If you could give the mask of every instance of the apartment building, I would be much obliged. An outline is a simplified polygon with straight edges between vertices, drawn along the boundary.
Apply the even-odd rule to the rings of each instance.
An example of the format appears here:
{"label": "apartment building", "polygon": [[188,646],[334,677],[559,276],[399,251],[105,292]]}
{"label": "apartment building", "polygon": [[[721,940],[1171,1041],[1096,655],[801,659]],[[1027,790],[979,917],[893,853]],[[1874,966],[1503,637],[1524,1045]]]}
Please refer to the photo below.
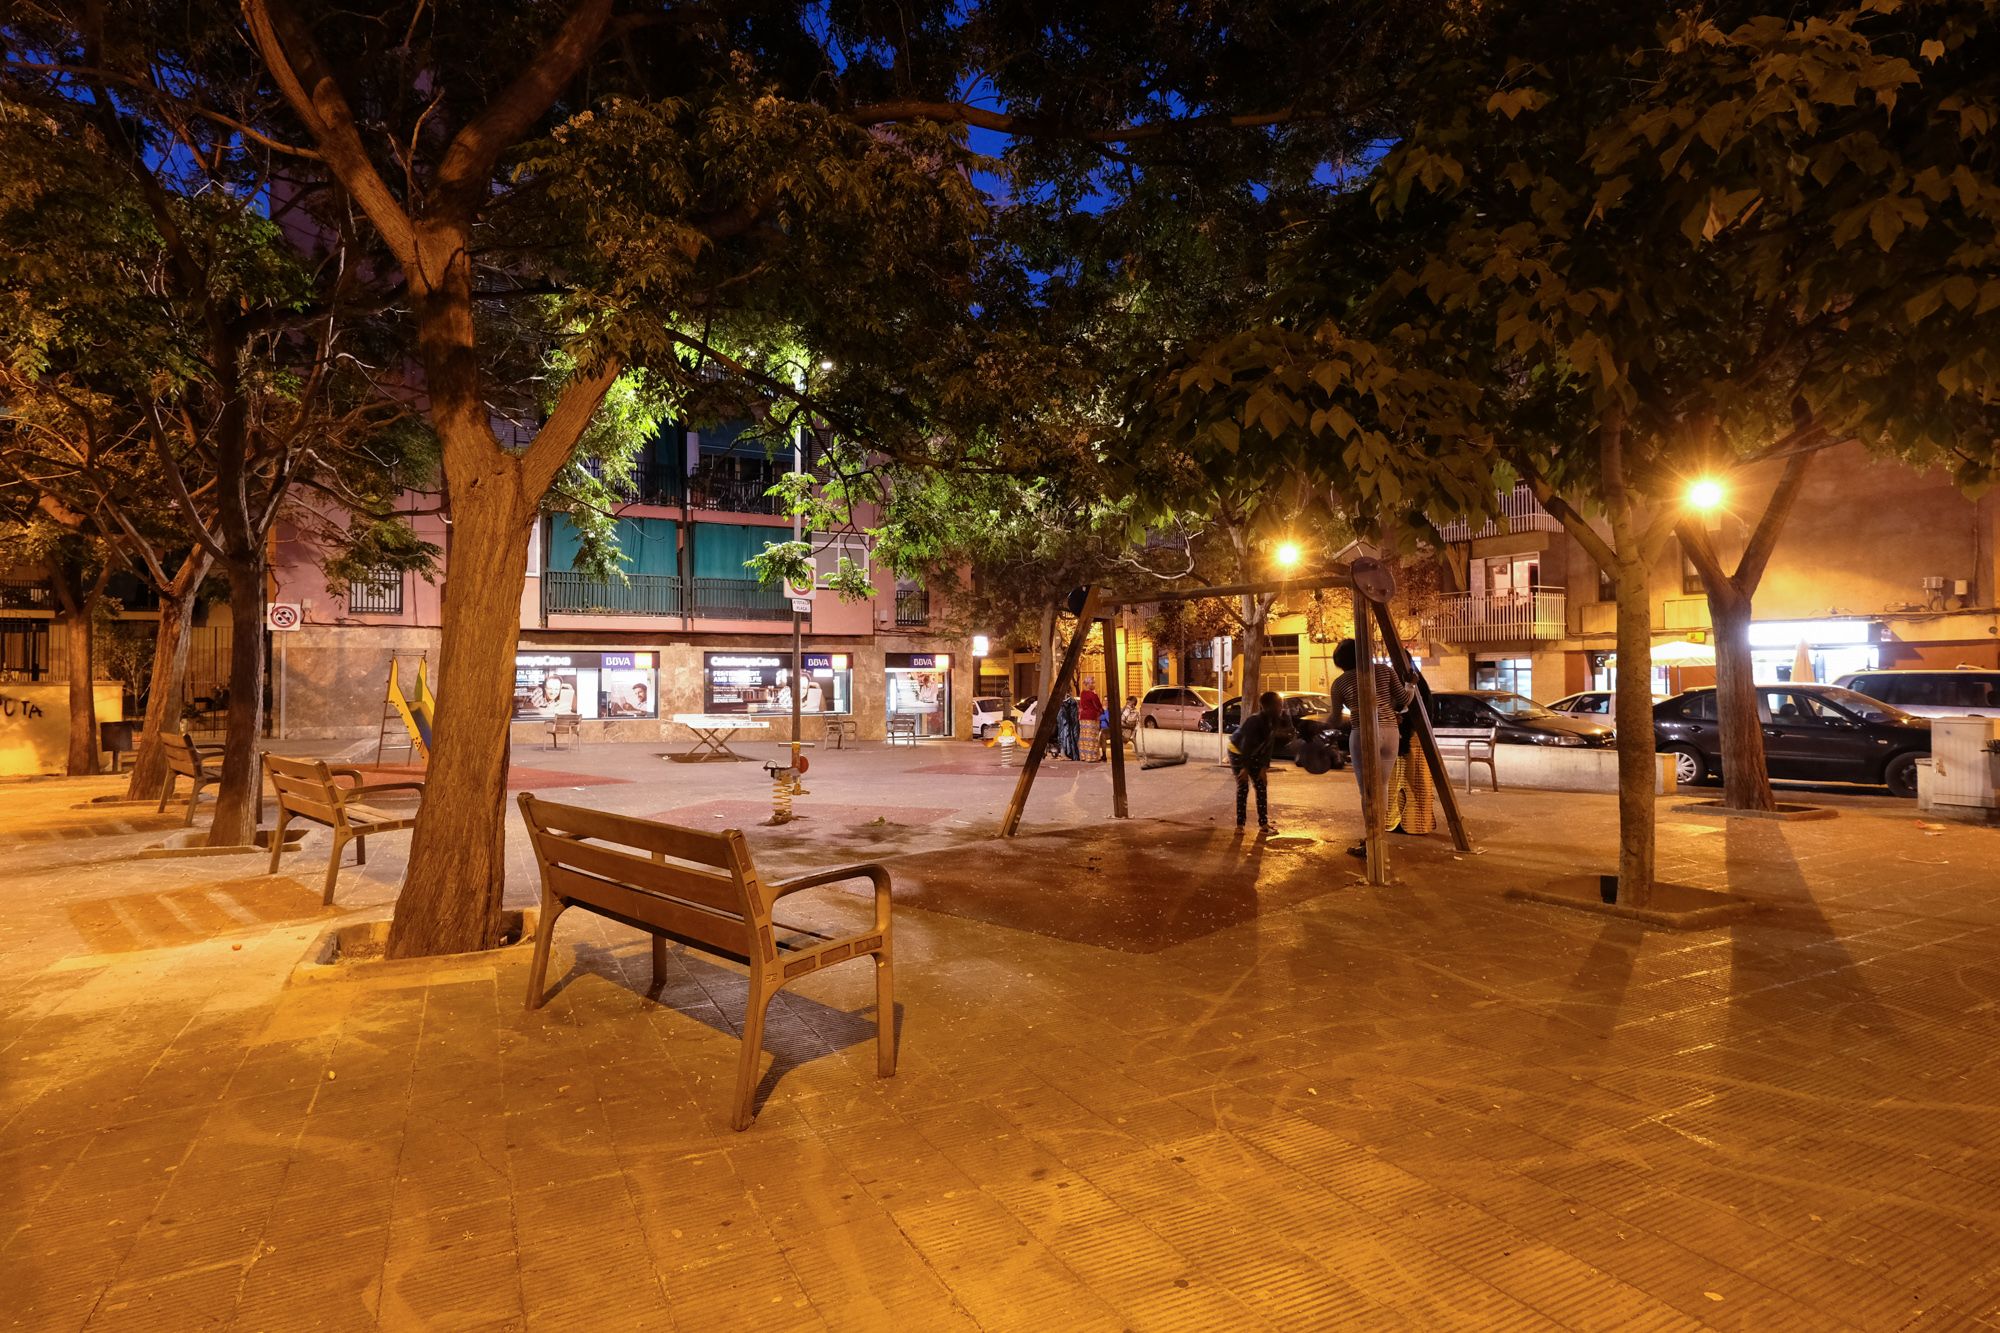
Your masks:
{"label": "apartment building", "polygon": [[[1967,498],[1941,473],[1920,473],[1849,443],[1816,456],[1754,601],[1753,658],[1760,681],[1788,680],[1802,644],[1820,681],[1869,667],[2000,666],[2000,497]],[[1464,572],[1464,591],[1445,594],[1422,613],[1427,675],[1440,688],[1503,688],[1546,702],[1578,690],[1609,687],[1615,671],[1615,607],[1609,579],[1524,486],[1503,498],[1504,523],[1447,527],[1448,563]],[[1700,579],[1678,542],[1672,540],[1649,580],[1654,642],[1706,644],[1711,626]],[[1734,568],[1783,467],[1773,461],[1742,470],[1725,481],[1723,503],[1704,517],[1726,568]],[[1662,693],[1714,682],[1712,666],[1656,667],[1654,689]]]}
{"label": "apartment building", "polygon": [[[567,517],[546,517],[530,533],[529,568],[514,651],[516,742],[541,742],[554,714],[579,714],[584,740],[661,740],[674,713],[740,715],[772,725],[771,738],[789,738],[792,690],[800,691],[804,739],[821,740],[831,719],[851,720],[858,736],[881,738],[891,717],[907,718],[918,737],[965,736],[971,711],[972,663],[965,644],[935,628],[941,617],[928,592],[871,566],[868,541],[859,534],[811,534],[823,577],[834,573],[841,555],[869,570],[875,597],[847,602],[821,586],[803,619],[804,678],[792,681],[792,605],[784,589],[760,584],[743,563],[769,543],[791,540],[791,521],[766,493],[789,468],[740,438],[741,425],[703,432],[672,427],[659,433],[637,468],[631,498],[617,512],[617,538],[626,560],[623,579],[597,580],[572,567],[580,539]],[[382,731],[391,659],[406,690],[420,662],[436,680],[440,616],[453,562],[480,557],[454,546],[448,519],[429,512],[431,497],[411,497],[411,524],[444,552],[436,580],[390,570],[333,593],[295,530],[279,531],[271,600],[299,607],[298,629],[273,635],[273,714],[290,737],[367,739]]]}

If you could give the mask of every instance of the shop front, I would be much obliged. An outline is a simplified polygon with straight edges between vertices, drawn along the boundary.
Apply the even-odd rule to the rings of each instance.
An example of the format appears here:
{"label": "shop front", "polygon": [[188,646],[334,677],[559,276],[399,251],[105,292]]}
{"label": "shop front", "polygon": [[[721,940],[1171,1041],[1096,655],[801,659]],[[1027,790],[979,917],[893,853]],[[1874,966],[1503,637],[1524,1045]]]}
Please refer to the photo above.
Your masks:
{"label": "shop front", "polygon": [[650,651],[606,652],[555,650],[530,650],[516,653],[516,682],[513,713],[515,720],[545,719],[572,714],[584,719],[649,719],[658,718],[660,693],[657,653]]}
{"label": "shop front", "polygon": [[[793,704],[792,655],[781,652],[706,652],[703,665],[704,694],[702,711],[714,715],[751,714],[791,715]],[[853,712],[853,674],[851,654],[841,652],[810,652],[803,654],[799,706],[803,716],[844,716]]]}
{"label": "shop front", "polygon": [[[1875,622],[1864,620],[1758,621],[1749,626],[1754,680],[1762,685],[1809,679],[1825,684],[1849,673],[1874,669],[1879,665],[1878,631]],[[1810,677],[1798,674],[1798,667],[1810,664]]]}
{"label": "shop front", "polygon": [[917,737],[948,737],[954,734],[951,656],[945,653],[884,653],[885,690],[884,697],[885,722],[903,718],[911,719]]}

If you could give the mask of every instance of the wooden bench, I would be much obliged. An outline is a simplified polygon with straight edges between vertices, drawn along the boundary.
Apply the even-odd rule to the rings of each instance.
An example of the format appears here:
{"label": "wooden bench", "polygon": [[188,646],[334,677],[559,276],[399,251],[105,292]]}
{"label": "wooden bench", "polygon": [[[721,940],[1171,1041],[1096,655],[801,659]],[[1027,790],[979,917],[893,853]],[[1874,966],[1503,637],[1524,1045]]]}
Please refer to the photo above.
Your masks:
{"label": "wooden bench", "polygon": [[1441,759],[1447,765],[1456,758],[1465,764],[1465,789],[1469,794],[1472,790],[1472,771],[1475,765],[1484,765],[1489,773],[1492,790],[1498,791],[1495,751],[1497,727],[1483,734],[1434,735]]}
{"label": "wooden bench", "polygon": [[[530,1012],[541,1006],[554,927],[564,909],[579,907],[652,934],[653,985],[666,981],[666,940],[747,965],[749,980],[731,1128],[741,1131],[751,1123],[767,1006],[782,987],[819,969],[870,955],[876,963],[878,1075],[893,1076],[896,1058],[892,966],[890,874],[878,864],[851,865],[768,886],[761,881],[739,830],[712,833],[547,801],[523,792],[519,798],[542,877],[541,908],[526,1001]],[[862,877],[874,884],[874,919],[868,930],[835,938],[776,924],[772,909],[778,898],[810,888]]]}
{"label": "wooden bench", "polygon": [[424,792],[423,782],[407,781],[367,784],[358,768],[330,768],[324,761],[291,759],[267,754],[264,758],[265,773],[276,794],[279,814],[271,839],[272,852],[268,873],[277,873],[287,825],[294,817],[326,825],[333,833],[333,844],[324,882],[323,905],[333,904],[342,849],[350,839],[357,846],[357,865],[366,865],[365,838],[373,834],[408,829],[416,824],[415,811],[405,814],[384,810],[367,803],[369,797],[392,791]]}
{"label": "wooden bench", "polygon": [[178,778],[189,778],[192,784],[183,825],[193,825],[198,800],[204,788],[217,785],[222,778],[218,767],[211,767],[210,760],[219,760],[224,748],[220,745],[201,746],[196,744],[187,732],[171,733],[163,731],[160,738],[168,771],[164,789],[155,813],[163,813],[174,796]]}

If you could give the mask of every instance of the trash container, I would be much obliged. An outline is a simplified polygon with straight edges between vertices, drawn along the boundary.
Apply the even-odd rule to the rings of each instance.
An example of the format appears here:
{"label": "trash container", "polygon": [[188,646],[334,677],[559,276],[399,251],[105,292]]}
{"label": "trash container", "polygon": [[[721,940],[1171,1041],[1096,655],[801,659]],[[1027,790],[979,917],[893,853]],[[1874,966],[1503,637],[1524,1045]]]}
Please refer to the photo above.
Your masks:
{"label": "trash container", "polygon": [[1932,809],[1935,781],[1934,760],[1925,756],[1916,760],[1916,796],[1918,809],[1926,811]]}
{"label": "trash container", "polygon": [[100,750],[111,755],[113,773],[122,770],[123,756],[133,753],[134,747],[134,723],[129,721],[108,721],[100,723]]}

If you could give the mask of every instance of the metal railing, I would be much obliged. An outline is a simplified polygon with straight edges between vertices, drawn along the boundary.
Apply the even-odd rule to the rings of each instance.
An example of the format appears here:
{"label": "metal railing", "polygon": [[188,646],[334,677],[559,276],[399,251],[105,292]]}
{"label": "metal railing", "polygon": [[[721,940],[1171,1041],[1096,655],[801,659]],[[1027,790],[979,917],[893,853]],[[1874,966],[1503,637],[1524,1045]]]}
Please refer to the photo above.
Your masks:
{"label": "metal railing", "polygon": [[56,608],[53,585],[46,581],[23,579],[0,579],[0,612],[8,611],[53,614]]}
{"label": "metal railing", "polygon": [[764,514],[775,514],[783,512],[776,497],[765,494],[790,470],[765,459],[727,456],[702,457],[688,480],[688,507],[701,510]]}
{"label": "metal railing", "polygon": [[1482,593],[1447,594],[1439,598],[1435,609],[1423,617],[1427,637],[1445,642],[1462,644],[1482,642],[1561,639],[1566,635],[1566,599],[1562,590],[1539,589],[1532,592],[1488,594]]}
{"label": "metal railing", "polygon": [[929,603],[927,590],[922,588],[910,589],[899,589],[895,594],[895,623],[898,627],[927,625],[929,620]]}
{"label": "metal railing", "polygon": [[1467,519],[1461,519],[1439,527],[1440,536],[1447,542],[1461,542],[1499,535],[1504,532],[1544,531],[1557,532],[1562,530],[1561,522],[1543,508],[1529,487],[1523,483],[1499,498],[1500,519],[1487,521],[1475,532]]}
{"label": "metal railing", "polygon": [[347,608],[350,614],[401,615],[403,611],[404,574],[399,570],[374,570],[364,579],[350,581],[347,592]]}
{"label": "metal railing", "polygon": [[628,575],[624,583],[596,579],[574,570],[545,572],[540,580],[544,614],[591,614],[671,617],[684,614],[684,581],[676,575]]}
{"label": "metal railing", "polygon": [[754,579],[697,576],[693,580],[693,615],[697,618],[737,620],[785,620],[791,616],[790,604],[782,587],[764,584]]}

